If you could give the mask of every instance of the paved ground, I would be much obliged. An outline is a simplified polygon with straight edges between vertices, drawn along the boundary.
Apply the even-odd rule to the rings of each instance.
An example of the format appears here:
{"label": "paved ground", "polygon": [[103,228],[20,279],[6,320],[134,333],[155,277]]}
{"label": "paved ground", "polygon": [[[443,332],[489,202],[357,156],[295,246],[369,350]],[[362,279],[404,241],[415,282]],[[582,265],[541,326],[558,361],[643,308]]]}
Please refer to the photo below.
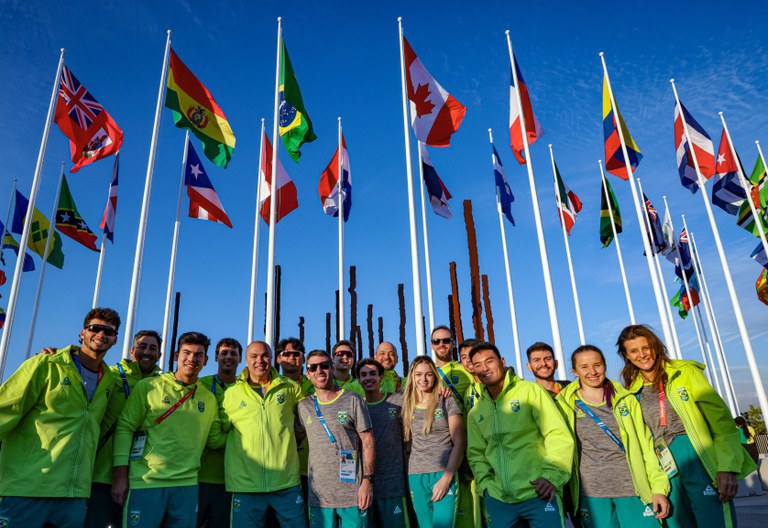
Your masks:
{"label": "paved ground", "polygon": [[768,524],[768,493],[758,496],[754,496],[739,498],[735,499],[738,525],[739,528],[765,528]]}

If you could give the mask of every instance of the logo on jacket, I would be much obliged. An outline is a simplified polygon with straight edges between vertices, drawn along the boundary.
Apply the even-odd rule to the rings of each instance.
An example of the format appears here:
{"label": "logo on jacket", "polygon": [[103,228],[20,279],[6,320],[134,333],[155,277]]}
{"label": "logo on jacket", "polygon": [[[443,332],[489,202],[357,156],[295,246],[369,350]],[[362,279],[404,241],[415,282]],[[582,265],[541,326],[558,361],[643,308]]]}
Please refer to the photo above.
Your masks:
{"label": "logo on jacket", "polygon": [[197,404],[198,411],[201,413],[204,413],[205,411],[205,402],[203,401],[198,401]]}
{"label": "logo on jacket", "polygon": [[457,375],[452,375],[451,378],[452,383],[455,384],[459,383],[459,376]]}
{"label": "logo on jacket", "polygon": [[165,404],[171,404],[171,402],[169,396],[166,395],[162,400],[162,403]]}
{"label": "logo on jacket", "polygon": [[397,412],[397,408],[395,407],[389,407],[388,410],[388,412],[391,418],[396,418],[398,413]]}
{"label": "logo on jacket", "polygon": [[629,412],[626,404],[622,403],[618,407],[619,412],[621,416],[625,417],[629,415]]}
{"label": "logo on jacket", "polygon": [[284,404],[285,398],[285,394],[282,392],[281,392],[276,395],[276,399],[278,404]]}
{"label": "logo on jacket", "polygon": [[68,377],[65,376],[60,383],[61,385],[66,386],[71,386],[71,382]]}
{"label": "logo on jacket", "polygon": [[345,411],[339,411],[337,414],[337,419],[340,424],[344,424],[347,423],[348,419],[348,413]]}
{"label": "logo on jacket", "polygon": [[512,412],[519,412],[521,406],[520,405],[520,401],[518,400],[512,400],[510,403],[510,407]]}
{"label": "logo on jacket", "polygon": [[576,412],[576,418],[585,418],[586,416],[586,414],[581,409],[577,409]]}
{"label": "logo on jacket", "polygon": [[643,511],[643,516],[646,517],[650,517],[655,516],[655,512],[652,510],[650,506],[646,506],[644,513]]}
{"label": "logo on jacket", "polygon": [[434,419],[437,420],[442,420],[444,416],[444,413],[442,409],[436,409],[434,412]]}
{"label": "logo on jacket", "polygon": [[140,521],[140,510],[131,510],[129,514],[129,520],[132,526],[133,525],[137,525]]}
{"label": "logo on jacket", "polygon": [[687,401],[689,400],[689,396],[685,387],[681,387],[683,388],[677,389],[677,391],[682,401]]}
{"label": "logo on jacket", "polygon": [[4,517],[0,517],[0,528],[6,528],[8,527],[10,522],[8,518]]}
{"label": "logo on jacket", "polygon": [[240,405],[239,403],[239,408],[242,408],[247,406],[247,404],[243,401],[241,399]]}

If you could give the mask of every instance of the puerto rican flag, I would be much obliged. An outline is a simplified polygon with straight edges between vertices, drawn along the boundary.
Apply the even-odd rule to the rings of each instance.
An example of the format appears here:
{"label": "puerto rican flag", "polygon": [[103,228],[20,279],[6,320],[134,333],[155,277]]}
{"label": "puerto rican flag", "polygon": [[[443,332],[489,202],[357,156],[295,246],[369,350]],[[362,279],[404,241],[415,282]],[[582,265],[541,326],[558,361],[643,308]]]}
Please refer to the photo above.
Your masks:
{"label": "puerto rican flag", "polygon": [[447,219],[452,219],[452,214],[448,202],[452,197],[448,190],[439,176],[433,164],[429,155],[425,144],[419,142],[419,146],[421,158],[422,175],[432,208],[437,215]]}
{"label": "puerto rican flag", "polygon": [[187,138],[187,151],[184,183],[187,188],[187,194],[190,200],[189,209],[189,217],[213,221],[232,228],[232,225],[208,176],[200,159]]}
{"label": "puerto rican flag", "polygon": [[433,147],[449,147],[452,134],[458,130],[466,112],[466,108],[451,95],[431,76],[413,50],[404,36],[403,41],[407,95],[410,102],[411,119],[414,132],[419,141]]}
{"label": "puerto rican flag", "polygon": [[108,197],[100,227],[110,242],[114,243],[114,232],[115,226],[118,189],[119,157],[119,151],[115,157],[112,174],[109,186]]}
{"label": "puerto rican flag", "polygon": [[543,135],[543,130],[539,122],[533,112],[529,93],[521,71],[515,57],[513,56],[514,67],[520,94],[520,100],[523,108],[518,104],[518,100],[515,87],[515,76],[511,71],[510,80],[510,112],[509,125],[511,144],[512,149],[516,158],[521,165],[525,165],[526,161],[523,155],[524,149],[524,140],[522,132],[521,114],[525,121],[526,135],[529,147],[539,138]]}
{"label": "puerto rican flag", "polygon": [[[334,217],[338,217],[339,211],[339,151],[338,146],[331,160],[326,168],[321,175],[318,187],[318,191],[321,203],[325,214]],[[342,203],[343,207],[344,221],[348,221],[352,205],[352,191],[350,162],[345,140],[342,133],[341,168],[342,176],[341,181]]]}
{"label": "puerto rican flag", "polygon": [[[260,171],[260,213],[265,222],[269,225],[270,218],[271,196],[272,168],[272,158],[273,152],[271,144],[265,133],[262,139],[263,143],[261,164]],[[298,207],[297,190],[295,185],[289,177],[278,157],[277,162],[277,200],[276,223],[289,213]]]}
{"label": "puerto rican flag", "polygon": [[[695,156],[702,176],[707,180],[715,174],[715,162],[713,142],[701,125],[694,119],[681,102],[680,105],[675,105],[674,133],[678,170],[682,185],[694,194],[698,191],[698,180],[693,159],[690,152],[690,146],[686,139],[684,126],[688,125],[687,130],[693,145]],[[682,107],[682,116],[679,112]]]}

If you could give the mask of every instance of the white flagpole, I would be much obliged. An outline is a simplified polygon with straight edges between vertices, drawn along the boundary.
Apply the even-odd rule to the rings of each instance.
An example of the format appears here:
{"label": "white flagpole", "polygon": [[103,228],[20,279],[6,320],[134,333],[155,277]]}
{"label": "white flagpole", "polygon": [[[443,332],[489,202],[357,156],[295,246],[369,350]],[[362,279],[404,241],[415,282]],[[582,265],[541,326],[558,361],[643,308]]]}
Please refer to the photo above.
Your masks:
{"label": "white flagpole", "polygon": [[571,282],[580,341],[581,346],[586,344],[585,333],[584,334],[583,324],[575,277],[567,231],[565,227],[564,214],[558,200],[559,190],[557,183],[557,171],[553,155],[552,144],[548,144],[552,166],[555,195],[561,224],[564,242],[569,269],[569,273]]}
{"label": "white flagpole", "polygon": [[[523,370],[522,357],[518,329],[511,274],[508,252],[503,212],[500,201],[499,191],[497,187],[496,193],[497,209],[499,219],[506,278],[512,328],[514,346],[515,348],[516,372],[518,376],[523,377]],[[492,131],[489,127],[488,131],[491,145],[493,146],[493,140]],[[492,165],[493,163],[493,153],[492,155]]]}
{"label": "white flagpole", "polygon": [[343,173],[342,146],[342,127],[341,118],[339,115],[338,120],[338,145],[337,149],[338,155],[338,163],[337,172],[338,176],[337,185],[338,213],[338,252],[339,266],[338,270],[339,288],[338,317],[338,330],[340,339],[345,339],[344,280],[344,202]]}
{"label": "white flagpole", "polygon": [[256,208],[254,224],[254,236],[252,256],[251,282],[249,300],[249,312],[247,341],[248,345],[254,341],[255,311],[257,285],[258,265],[259,234],[260,224],[261,186],[262,162],[264,149],[265,125],[265,119],[261,118],[261,125],[260,143],[259,160],[259,167],[257,175],[256,204]]}
{"label": "white flagpole", "polygon": [[697,317],[693,305],[693,300],[688,282],[688,276],[681,259],[675,259],[680,261],[680,268],[683,276],[682,280],[690,305],[689,313],[692,317],[694,324],[700,350],[702,357],[702,361],[708,368],[705,369],[705,374],[711,386],[713,383],[711,372],[712,364],[708,361],[704,347]]}
{"label": "white flagpole", "polygon": [[180,214],[181,210],[189,145],[189,131],[187,131],[185,137],[180,180],[178,193],[176,215],[175,219],[168,278],[162,334],[162,340],[163,344],[159,364],[162,368],[169,354],[173,349],[172,343],[168,343],[170,329],[175,270],[179,237],[180,225]]}
{"label": "white flagpole", "polygon": [[712,319],[711,324],[716,343],[716,354],[723,378],[723,382],[728,388],[726,393],[731,395],[732,399],[732,411],[736,417],[740,412],[738,401],[733,383],[731,379],[729,366],[718,324],[706,279],[701,258],[696,248],[695,238],[693,233],[688,231],[691,242],[693,259],[696,266],[700,284],[706,301],[705,308],[709,306],[709,311]]}
{"label": "white flagpole", "polygon": [[[740,183],[746,194],[746,200],[749,205],[752,215],[755,221],[763,248],[768,256],[768,242],[764,228],[758,212],[751,198],[752,185],[747,179],[743,171],[741,164],[738,159],[723,113],[719,112],[726,136],[729,142],[731,154],[736,162],[739,179]],[[758,152],[764,164],[762,153],[758,142]]]}
{"label": "white flagpole", "polygon": [[417,350],[417,355],[425,355],[425,338],[421,292],[421,282],[419,264],[415,206],[414,200],[410,137],[407,92],[405,72],[405,64],[403,42],[403,36],[402,17],[398,17],[401,75],[401,84],[404,132],[409,213],[409,222],[414,309],[414,321],[416,333],[415,337]]}
{"label": "white flagpole", "polygon": [[607,180],[603,171],[602,160],[598,160],[601,175],[603,191],[607,201],[611,226],[619,263],[627,305],[629,313],[630,321],[632,325],[636,324],[636,321],[627,279],[622,256],[618,236],[614,219],[614,215],[612,207],[611,198],[606,185]]}
{"label": "white flagpole", "polygon": [[131,282],[130,295],[126,323],[122,331],[124,338],[122,355],[124,359],[129,358],[138,303],[139,288],[143,258],[144,244],[146,233],[152,182],[162,108],[164,104],[171,38],[171,30],[168,30],[157,100],[145,182],[141,213],[138,230],[134,263]]}
{"label": "white flagpole", "polygon": [[12,183],[12,188],[9,197],[9,201],[8,208],[0,239],[0,255],[2,255],[5,235],[9,232],[8,229],[8,224],[10,217],[12,207],[14,203],[17,180],[15,177]]}
{"label": "white flagpole", "polygon": [[511,69],[515,87],[515,94],[518,106],[521,110],[520,115],[521,128],[532,202],[544,279],[551,329],[553,336],[553,346],[558,364],[557,374],[559,378],[566,379],[566,370],[558,319],[546,245],[543,230],[535,182],[526,129],[525,119],[516,71],[514,64],[514,55],[509,30],[505,30]]}
{"label": "white flagpole", "polygon": [[48,110],[29,198],[28,213],[25,218],[23,230],[19,244],[19,249],[6,311],[6,319],[0,339],[0,383],[3,379],[5,366],[7,361],[7,354],[15,313],[22,273],[35,204],[40,184],[41,174],[47,143],[57,99],[61,73],[64,61],[65,49],[61,48],[60,55],[50,100]]}
{"label": "white flagpole", "polygon": [[102,233],[101,241],[100,246],[100,252],[99,259],[96,276],[96,280],[93,299],[92,308],[97,308],[98,300],[100,292],[100,287],[102,276],[105,253],[106,245],[105,247],[106,233]]}
{"label": "white flagpole", "polygon": [[667,300],[662,297],[663,293],[654,266],[653,255],[646,230],[646,221],[642,219],[643,214],[640,205],[641,197],[638,197],[634,174],[630,165],[628,152],[624,135],[623,127],[619,124],[618,110],[609,77],[603,52],[599,52],[603,69],[616,124],[629,181],[642,241],[645,252],[658,312],[666,345],[672,343],[674,339],[669,326],[668,313],[665,307]]}
{"label": "white flagpole", "polygon": [[710,224],[718,253],[723,270],[730,298],[745,351],[751,374],[761,408],[768,409],[768,399],[761,378],[759,369],[744,320],[739,300],[735,288],[729,266],[726,259],[725,253],[706,190],[705,181],[700,171],[695,151],[692,145],[683,113],[680,107],[680,103],[675,84],[672,78],[671,83],[680,114],[684,124],[683,129],[686,135],[686,139],[691,146],[690,150],[696,171],[701,195]]}
{"label": "white flagpole", "polygon": [[721,385],[720,380],[717,375],[715,364],[713,357],[709,340],[701,313],[700,306],[696,305],[696,310],[698,317],[698,323],[700,324],[702,336],[704,343],[708,360],[707,365],[709,370],[711,370],[710,383],[714,380],[714,385],[717,392],[722,398],[725,398],[725,394]]}
{"label": "white flagpole", "polygon": [[[653,268],[655,271],[655,275],[658,279],[661,291],[664,299],[664,310],[672,337],[672,341],[667,343],[674,359],[682,359],[682,352],[675,325],[675,322],[669,301],[669,296],[665,285],[662,271],[659,259],[654,247],[652,250],[653,257],[652,257]],[[656,240],[651,226],[646,203],[642,199],[642,205],[644,228],[649,235],[651,240],[649,244],[653,243],[655,247]],[[637,177],[637,183],[641,196],[644,195],[641,180]]]}
{"label": "white flagpole", "polygon": [[275,280],[275,271],[274,267],[275,257],[275,237],[277,214],[277,175],[279,119],[279,91],[282,56],[282,18],[278,16],[277,41],[277,52],[273,122],[272,147],[272,174],[270,196],[270,215],[268,245],[267,293],[265,325],[265,340],[274,351],[274,336],[275,324],[274,320]]}
{"label": "white flagpole", "polygon": [[[47,260],[51,246],[51,242],[55,236],[56,230],[55,228],[57,217],[58,204],[64,172],[65,162],[61,163],[61,171],[50,217],[50,225],[43,255],[38,284],[33,307],[25,353],[25,360],[30,358],[32,345],[43,284]],[[27,213],[29,216],[34,209],[28,209]]]}
{"label": "white flagpole", "polygon": [[423,239],[425,259],[425,269],[428,305],[429,327],[431,333],[435,326],[433,297],[431,271],[431,265],[428,236],[426,209],[424,191],[424,176],[423,171],[422,146],[421,142],[418,142],[418,158],[420,181],[421,216],[423,231]]}

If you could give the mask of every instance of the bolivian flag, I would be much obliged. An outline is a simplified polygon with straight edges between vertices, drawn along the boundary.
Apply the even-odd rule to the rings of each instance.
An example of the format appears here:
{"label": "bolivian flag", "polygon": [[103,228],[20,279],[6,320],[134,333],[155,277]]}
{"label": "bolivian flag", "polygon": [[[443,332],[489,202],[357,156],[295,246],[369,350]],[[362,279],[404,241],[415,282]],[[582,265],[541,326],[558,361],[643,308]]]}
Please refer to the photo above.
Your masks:
{"label": "bolivian flag", "polygon": [[194,75],[171,49],[170,64],[165,101],[165,106],[172,110],[175,124],[178,128],[184,128],[190,130],[196,137],[202,141],[206,157],[224,169],[230,160],[235,147],[235,137],[224,113],[214,99],[209,91]]}

